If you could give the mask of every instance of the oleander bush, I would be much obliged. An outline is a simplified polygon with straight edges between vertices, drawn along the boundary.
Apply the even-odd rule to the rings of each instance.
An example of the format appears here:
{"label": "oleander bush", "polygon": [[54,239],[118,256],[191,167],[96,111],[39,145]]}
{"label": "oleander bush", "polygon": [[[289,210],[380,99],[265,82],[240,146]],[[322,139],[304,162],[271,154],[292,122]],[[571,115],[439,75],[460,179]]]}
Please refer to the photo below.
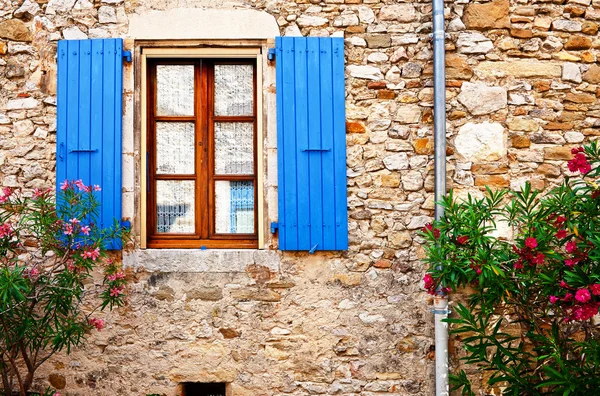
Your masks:
{"label": "oleander bush", "polygon": [[[112,238],[128,239],[128,232],[117,224],[108,229],[101,229],[97,223],[99,204],[96,196],[100,186],[86,186],[79,180],[63,182],[56,197],[50,190],[35,190],[33,196],[27,197],[18,190],[4,188],[0,194],[0,357],[1,393],[7,396],[16,394],[24,396],[29,392],[37,369],[54,354],[60,351],[70,352],[73,347],[82,344],[91,329],[101,330],[105,322],[94,315],[99,311],[124,304],[125,276],[119,266],[108,257],[105,245]],[[90,279],[95,268],[101,268],[104,275],[103,285],[99,290]],[[51,395],[55,392],[48,389],[44,394]]]}
{"label": "oleander bush", "polygon": [[[453,315],[448,320],[451,332],[465,349],[463,360],[479,369],[468,374],[462,369],[450,376],[454,391],[461,391],[463,395],[475,395],[472,385],[472,374],[484,378],[489,388],[506,395],[595,395],[600,387],[600,332],[597,315],[600,305],[600,176],[598,144],[594,143],[571,150],[574,156],[567,164],[572,177],[566,177],[560,186],[542,195],[527,185],[519,192],[487,190],[485,198],[477,199],[472,197],[459,201],[450,193],[441,203],[445,210],[445,216],[424,229],[426,260],[429,268],[425,277],[425,288],[432,294],[459,290],[465,297],[464,304],[456,304]],[[499,237],[496,230],[502,221],[512,235]],[[481,370],[488,371],[482,377]]]}

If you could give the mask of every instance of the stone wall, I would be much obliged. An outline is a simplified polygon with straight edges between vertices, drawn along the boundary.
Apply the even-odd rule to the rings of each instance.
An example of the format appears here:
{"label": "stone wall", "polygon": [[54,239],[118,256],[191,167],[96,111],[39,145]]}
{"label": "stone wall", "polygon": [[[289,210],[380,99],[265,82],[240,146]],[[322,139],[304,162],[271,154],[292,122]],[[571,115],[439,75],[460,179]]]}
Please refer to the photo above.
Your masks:
{"label": "stone wall", "polygon": [[[0,0],[0,184],[29,189],[54,185],[55,99],[56,90],[55,49],[58,38],[125,37],[131,17],[153,10],[195,7],[218,8],[250,8],[274,15],[283,35],[342,35],[346,38],[348,165],[350,249],[344,253],[274,253],[267,264],[260,258],[248,258],[238,272],[130,271],[131,287],[128,307],[104,316],[110,326],[70,356],[57,356],[40,374],[37,385],[51,384],[73,395],[113,395],[178,394],[178,383],[188,381],[230,381],[232,395],[429,395],[433,393],[432,317],[420,281],[424,272],[417,230],[431,220],[433,205],[431,3],[424,1],[360,0],[232,1],[210,0],[52,0],[45,2]],[[571,147],[600,134],[599,0],[498,0],[482,3],[459,0],[446,4],[447,48],[448,182],[459,194],[478,193],[484,186],[518,188],[527,180],[540,189],[558,182],[568,173],[565,162]]]}

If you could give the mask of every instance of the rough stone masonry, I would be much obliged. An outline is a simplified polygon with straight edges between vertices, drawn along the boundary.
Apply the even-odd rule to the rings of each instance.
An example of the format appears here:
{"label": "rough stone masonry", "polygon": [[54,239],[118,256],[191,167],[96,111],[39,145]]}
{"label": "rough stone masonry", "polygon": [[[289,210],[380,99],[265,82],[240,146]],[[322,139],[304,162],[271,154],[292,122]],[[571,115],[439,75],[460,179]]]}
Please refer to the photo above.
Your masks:
{"label": "rough stone masonry", "polygon": [[[0,184],[26,190],[54,186],[56,121],[56,41],[62,39],[125,37],[130,17],[154,10],[181,8],[254,9],[274,16],[283,35],[327,36],[344,35],[346,44],[347,169],[350,245],[348,252],[310,254],[269,251],[256,255],[241,254],[239,272],[186,272],[186,260],[198,260],[194,255],[177,257],[181,269],[161,272],[159,259],[143,256],[154,270],[131,269],[128,307],[103,316],[111,325],[69,356],[57,356],[40,372],[35,384],[41,388],[49,384],[69,395],[177,395],[180,382],[228,382],[232,396],[311,395],[432,395],[434,380],[432,315],[420,282],[424,271],[418,230],[431,220],[433,207],[431,3],[427,1],[363,0],[38,0],[0,1]],[[458,195],[480,194],[483,187],[518,189],[528,180],[537,188],[547,188],[568,175],[565,160],[570,159],[570,148],[600,135],[600,37],[600,0],[496,0],[485,2],[458,0],[446,3],[447,39],[447,95],[448,182]]]}

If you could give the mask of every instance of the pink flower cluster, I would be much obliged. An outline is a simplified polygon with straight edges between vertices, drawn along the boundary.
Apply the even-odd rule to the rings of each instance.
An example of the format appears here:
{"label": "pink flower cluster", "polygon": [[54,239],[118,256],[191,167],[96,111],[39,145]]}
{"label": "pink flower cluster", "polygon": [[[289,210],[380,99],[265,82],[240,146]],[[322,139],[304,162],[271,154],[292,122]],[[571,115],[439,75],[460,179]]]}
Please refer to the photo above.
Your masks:
{"label": "pink flower cluster", "polygon": [[111,275],[108,275],[107,278],[109,281],[113,282],[117,280],[125,279],[125,274],[122,272],[120,271],[116,273]]}
{"label": "pink flower cluster", "polygon": [[586,252],[579,251],[576,241],[572,240],[566,243],[565,248],[566,252],[573,255],[569,258],[565,259],[564,263],[569,269],[573,269],[573,267],[583,260],[587,259],[588,255]]}
{"label": "pink flower cluster", "polygon": [[513,269],[523,269],[524,264],[535,265],[540,265],[544,264],[545,260],[545,255],[541,252],[534,251],[538,246],[538,242],[536,238],[532,237],[527,237],[524,243],[525,247],[520,249],[514,245],[512,250],[520,256],[513,265]]}
{"label": "pink flower cluster", "polygon": [[432,232],[435,239],[438,239],[440,236],[440,230],[436,228],[434,228],[432,224],[429,223],[425,225],[422,230],[423,233],[427,233]]}
{"label": "pink flower cluster", "polygon": [[2,195],[0,195],[0,204],[6,203],[14,191],[12,188],[8,187],[4,187],[2,190]]}
{"label": "pink flower cluster", "polygon": [[125,286],[115,286],[110,289],[109,293],[111,297],[119,297],[123,292],[125,288]]}
{"label": "pink flower cluster", "polygon": [[91,318],[89,319],[88,320],[89,324],[95,327],[99,331],[101,331],[105,324],[104,320],[96,318]]}
{"label": "pink flower cluster", "polygon": [[76,218],[73,218],[63,224],[64,232],[63,230],[64,235],[73,235],[73,233],[77,233],[78,231],[87,236],[90,232],[92,228],[88,225],[81,225],[81,221]]}
{"label": "pink flower cluster", "polygon": [[[435,280],[431,274],[427,273],[424,277],[424,286],[426,290],[427,288],[427,293],[433,295],[437,294],[436,285],[436,284]],[[441,292],[449,293],[452,290],[448,287],[443,287],[445,288],[441,288]]]}
{"label": "pink flower cluster", "polygon": [[574,158],[567,162],[568,168],[571,172],[575,172],[580,171],[583,175],[591,171],[591,166],[588,162],[586,156],[585,156],[583,147],[572,148],[571,153],[574,154]]}
{"label": "pink flower cluster", "polygon": [[60,189],[64,191],[68,189],[73,189],[76,187],[81,191],[88,193],[92,192],[93,191],[101,191],[101,189],[99,185],[88,185],[90,186],[85,185],[81,179],[71,182],[68,180],[64,180],[60,185]]}
{"label": "pink flower cluster", "polygon": [[13,230],[12,226],[8,223],[3,223],[5,224],[0,225],[0,238],[4,238],[9,237],[12,235],[14,230]]}
{"label": "pink flower cluster", "polygon": [[[562,299],[556,296],[552,295],[548,298],[551,304],[562,304],[566,314],[565,317],[565,321],[583,321],[588,320],[597,314],[600,307],[600,301],[593,301],[593,296],[600,296],[600,284],[593,284],[586,288],[580,288],[573,293],[568,291]],[[570,287],[563,281],[561,281],[560,286],[567,289]]]}
{"label": "pink flower cluster", "polygon": [[84,249],[83,253],[81,253],[81,257],[85,259],[91,258],[94,261],[96,261],[100,254],[100,251],[98,247],[94,248],[87,246]]}

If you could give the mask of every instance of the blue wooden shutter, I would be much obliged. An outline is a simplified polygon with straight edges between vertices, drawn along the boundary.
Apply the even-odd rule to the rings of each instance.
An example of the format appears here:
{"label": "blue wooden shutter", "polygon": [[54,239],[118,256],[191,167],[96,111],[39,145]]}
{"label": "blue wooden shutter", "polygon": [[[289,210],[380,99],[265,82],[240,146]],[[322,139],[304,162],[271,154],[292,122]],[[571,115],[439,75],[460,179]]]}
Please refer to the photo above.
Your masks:
{"label": "blue wooden shutter", "polygon": [[276,73],[278,148],[278,186],[279,246],[280,250],[346,250],[348,246],[348,229],[347,206],[344,67],[344,55],[343,38],[291,37],[276,37]]}
{"label": "blue wooden shutter", "polygon": [[[122,97],[123,54],[122,39],[94,39],[92,40],[62,40],[58,42],[57,123],[57,186],[65,179],[72,180],[81,179],[86,185],[97,184],[103,189],[96,193],[101,204],[100,227],[111,227],[116,220],[121,221]],[[121,241],[113,240],[108,248],[121,249]]]}

